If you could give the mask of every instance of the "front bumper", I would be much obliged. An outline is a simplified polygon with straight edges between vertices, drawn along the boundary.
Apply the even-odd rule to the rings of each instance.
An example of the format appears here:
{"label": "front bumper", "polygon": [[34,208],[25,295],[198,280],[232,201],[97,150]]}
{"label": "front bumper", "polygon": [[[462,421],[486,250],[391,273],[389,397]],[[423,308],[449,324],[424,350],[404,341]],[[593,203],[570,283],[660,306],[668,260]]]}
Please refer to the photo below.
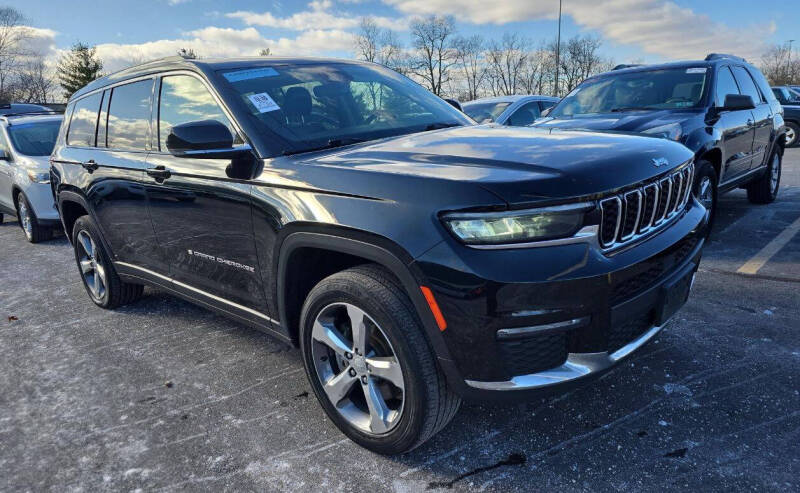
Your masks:
{"label": "front bumper", "polygon": [[[672,314],[684,303],[700,259],[706,231],[707,213],[695,200],[682,216],[668,228],[623,251],[608,256],[596,250],[590,244],[571,244],[529,249],[475,252],[459,245],[443,244],[433,249],[415,261],[434,293],[449,327],[442,334],[448,354],[439,354],[439,361],[455,391],[465,397],[482,399],[517,398],[581,381],[604,372],[656,336]],[[667,292],[681,292],[679,299],[664,300]],[[666,289],[682,283],[683,289]]]}

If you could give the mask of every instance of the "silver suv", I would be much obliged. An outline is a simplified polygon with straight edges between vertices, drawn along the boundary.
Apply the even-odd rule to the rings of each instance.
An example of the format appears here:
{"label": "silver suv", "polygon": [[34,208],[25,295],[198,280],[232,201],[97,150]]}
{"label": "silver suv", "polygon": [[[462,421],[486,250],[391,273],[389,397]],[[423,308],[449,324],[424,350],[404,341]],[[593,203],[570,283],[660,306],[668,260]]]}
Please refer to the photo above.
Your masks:
{"label": "silver suv", "polygon": [[27,114],[7,114],[0,117],[0,224],[3,220],[3,214],[16,215],[28,241],[34,243],[52,238],[54,229],[60,226],[59,217],[50,187],[49,158],[57,138],[63,115],[55,113]]}

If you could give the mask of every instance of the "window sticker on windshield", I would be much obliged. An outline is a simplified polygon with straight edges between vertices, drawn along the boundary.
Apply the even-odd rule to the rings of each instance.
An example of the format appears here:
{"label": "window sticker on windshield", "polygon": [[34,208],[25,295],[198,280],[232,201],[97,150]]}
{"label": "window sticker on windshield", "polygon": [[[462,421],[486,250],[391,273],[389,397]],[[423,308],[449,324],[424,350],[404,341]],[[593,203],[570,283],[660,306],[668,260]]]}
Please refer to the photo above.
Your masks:
{"label": "window sticker on windshield", "polygon": [[270,112],[281,109],[274,100],[265,92],[263,93],[254,94],[247,96],[251,102],[260,113]]}
{"label": "window sticker on windshield", "polygon": [[279,75],[277,71],[270,67],[266,67],[262,68],[258,68],[241,70],[223,73],[223,76],[230,82],[236,82],[244,80],[275,76]]}
{"label": "window sticker on windshield", "polygon": [[698,67],[694,68],[688,68],[686,71],[687,74],[695,74],[704,73],[708,70],[707,69],[703,67]]}

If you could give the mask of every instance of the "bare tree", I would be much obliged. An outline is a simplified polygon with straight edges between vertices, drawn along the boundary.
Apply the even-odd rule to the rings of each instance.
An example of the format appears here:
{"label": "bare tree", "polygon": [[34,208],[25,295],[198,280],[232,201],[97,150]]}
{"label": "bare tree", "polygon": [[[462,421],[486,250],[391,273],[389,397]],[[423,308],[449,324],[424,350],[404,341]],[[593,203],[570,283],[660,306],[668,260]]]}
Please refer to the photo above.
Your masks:
{"label": "bare tree", "polygon": [[56,88],[56,83],[53,76],[48,69],[44,61],[44,56],[40,54],[30,55],[18,74],[18,89],[14,99],[18,101],[30,103],[42,103],[51,101]]}
{"label": "bare tree", "polygon": [[30,37],[29,31],[23,26],[25,19],[23,15],[17,10],[11,7],[0,7],[0,100],[10,100],[7,86],[14,76],[16,71],[19,67],[20,60],[24,54],[22,47],[23,42]]}
{"label": "bare tree", "polygon": [[372,17],[365,17],[361,19],[358,33],[355,36],[355,48],[357,58],[370,62],[377,63],[400,72],[404,72],[405,66],[402,46],[396,33],[389,29],[381,29]]}
{"label": "bare tree", "polygon": [[[602,42],[598,37],[589,35],[584,36],[576,35],[568,40],[565,45],[562,41],[559,71],[559,92],[557,96],[561,96],[569,92],[586,78],[609,68],[609,63],[600,56],[599,52]],[[555,53],[556,49],[556,41],[548,45],[548,51]]]}
{"label": "bare tree", "polygon": [[180,48],[177,52],[178,55],[186,59],[196,59],[199,57],[193,48]]}
{"label": "bare tree", "polygon": [[522,71],[528,56],[527,48],[529,44],[528,40],[515,33],[505,33],[500,41],[492,41],[486,54],[493,87],[496,94],[509,95],[516,94],[521,82]]}
{"label": "bare tree", "polygon": [[270,48],[262,48],[259,52],[258,56],[263,57],[271,56],[272,55],[271,50]]}
{"label": "bare tree", "polygon": [[783,85],[800,83],[800,53],[796,51],[792,54],[791,45],[789,43],[772,45],[762,56],[760,69],[771,85]]}
{"label": "bare tree", "polygon": [[450,80],[450,73],[456,59],[456,50],[451,46],[456,32],[454,19],[449,16],[431,16],[411,22],[411,31],[413,53],[409,62],[409,66],[411,73],[420,78],[434,94],[441,95],[443,88]]}
{"label": "bare tree", "polygon": [[529,52],[520,72],[520,81],[521,89],[527,94],[545,94],[552,82],[554,59],[552,59],[550,52],[544,49],[539,49]]}
{"label": "bare tree", "polygon": [[487,70],[486,61],[484,55],[485,42],[483,37],[479,35],[473,35],[469,37],[459,37],[455,38],[453,44],[455,51],[455,58],[457,66],[466,85],[466,91],[461,98],[467,101],[478,99],[480,90],[485,81],[487,74]]}

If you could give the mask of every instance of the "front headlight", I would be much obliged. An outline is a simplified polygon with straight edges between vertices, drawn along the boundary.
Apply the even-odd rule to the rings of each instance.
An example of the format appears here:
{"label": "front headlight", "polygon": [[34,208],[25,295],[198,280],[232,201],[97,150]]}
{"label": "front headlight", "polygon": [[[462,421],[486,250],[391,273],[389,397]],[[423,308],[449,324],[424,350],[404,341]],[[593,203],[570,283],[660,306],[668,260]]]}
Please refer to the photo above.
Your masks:
{"label": "front headlight", "polygon": [[27,171],[27,175],[30,181],[34,183],[50,183],[50,175],[49,171],[43,172],[38,172],[31,170]]}
{"label": "front headlight", "polygon": [[591,202],[546,208],[492,213],[452,213],[444,215],[442,219],[447,228],[458,238],[465,243],[478,245],[519,243],[569,237],[577,232],[583,224],[585,212],[595,206]]}
{"label": "front headlight", "polygon": [[679,123],[672,123],[655,127],[642,131],[642,133],[675,141],[679,141],[683,135],[682,125]]}

